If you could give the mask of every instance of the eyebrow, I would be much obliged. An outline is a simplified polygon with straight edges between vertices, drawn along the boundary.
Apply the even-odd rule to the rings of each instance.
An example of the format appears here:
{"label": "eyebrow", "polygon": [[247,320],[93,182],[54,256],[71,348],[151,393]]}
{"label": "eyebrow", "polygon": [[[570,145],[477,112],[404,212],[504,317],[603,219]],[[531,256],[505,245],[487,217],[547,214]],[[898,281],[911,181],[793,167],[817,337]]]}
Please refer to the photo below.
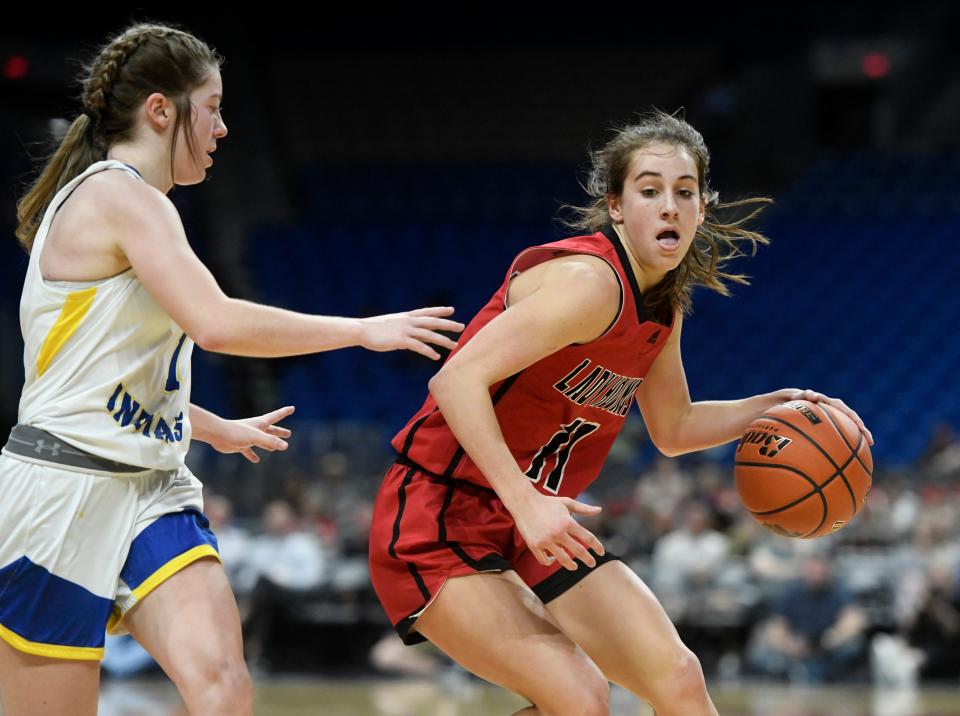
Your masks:
{"label": "eyebrow", "polygon": [[[662,174],[658,172],[649,171],[645,171],[638,174],[633,181],[637,181],[647,176],[652,176],[662,178]],[[696,182],[698,178],[688,174],[678,177],[679,180],[688,179]]]}

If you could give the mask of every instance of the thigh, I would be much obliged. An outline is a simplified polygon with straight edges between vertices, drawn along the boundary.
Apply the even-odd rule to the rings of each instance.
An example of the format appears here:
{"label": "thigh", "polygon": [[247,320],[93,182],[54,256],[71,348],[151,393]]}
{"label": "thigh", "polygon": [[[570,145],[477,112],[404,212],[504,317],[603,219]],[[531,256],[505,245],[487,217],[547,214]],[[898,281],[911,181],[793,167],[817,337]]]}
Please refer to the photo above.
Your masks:
{"label": "thigh", "polygon": [[578,710],[578,704],[605,699],[606,683],[596,666],[578,646],[565,635],[543,604],[513,571],[500,573],[480,574],[449,579],[415,624],[419,632],[467,669],[483,678],[519,693],[532,701],[546,713],[593,713],[593,708]]}
{"label": "thigh", "polygon": [[242,664],[243,650],[240,619],[235,599],[221,564],[216,559],[205,558],[192,562],[166,579],[141,600],[126,615],[124,621],[126,628],[157,661],[164,670],[178,685],[191,678],[205,674],[212,667]]}
{"label": "thigh", "polygon": [[655,693],[657,685],[673,672],[678,657],[687,653],[677,631],[659,602],[644,582],[624,562],[612,561],[597,568],[562,594],[549,602],[546,608],[568,636],[583,648],[610,680],[647,699]]}
{"label": "thigh", "polygon": [[126,614],[139,602],[166,580],[193,562],[209,557],[219,559],[217,541],[202,511],[202,484],[183,466],[177,471],[156,471],[141,487],[139,491],[136,517],[132,535],[118,579],[115,578],[115,601],[108,627],[110,634],[121,634],[126,632]]}
{"label": "thigh", "polygon": [[423,640],[412,627],[421,613],[450,578],[487,572],[496,572],[511,569],[505,555],[513,550],[515,528],[512,519],[492,492],[459,481],[435,479],[412,467],[396,464],[390,468],[377,495],[369,537],[370,578],[379,600],[404,642],[410,645]]}
{"label": "thigh", "polygon": [[97,709],[100,670],[98,660],[73,660],[43,657],[19,651],[0,639],[0,711],[6,716],[60,716],[65,713],[77,716],[95,716]]}

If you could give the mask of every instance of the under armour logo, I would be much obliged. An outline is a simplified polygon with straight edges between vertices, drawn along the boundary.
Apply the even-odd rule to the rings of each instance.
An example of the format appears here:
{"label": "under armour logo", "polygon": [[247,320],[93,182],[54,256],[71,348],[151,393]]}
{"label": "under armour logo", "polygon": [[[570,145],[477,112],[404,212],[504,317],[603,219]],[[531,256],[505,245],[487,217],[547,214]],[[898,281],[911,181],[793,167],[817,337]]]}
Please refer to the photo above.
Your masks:
{"label": "under armour logo", "polygon": [[34,451],[37,453],[42,455],[44,450],[49,450],[52,458],[58,456],[61,449],[59,442],[55,441],[51,444],[46,444],[46,441],[42,439],[38,439],[35,444]]}

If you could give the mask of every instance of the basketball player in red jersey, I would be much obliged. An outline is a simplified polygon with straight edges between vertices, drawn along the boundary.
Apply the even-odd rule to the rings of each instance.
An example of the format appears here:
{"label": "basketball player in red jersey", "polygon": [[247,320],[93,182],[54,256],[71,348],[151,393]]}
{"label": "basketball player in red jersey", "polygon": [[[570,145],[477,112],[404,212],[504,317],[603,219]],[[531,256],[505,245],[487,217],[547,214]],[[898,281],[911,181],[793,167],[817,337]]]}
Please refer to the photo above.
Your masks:
{"label": "basketball player in red jersey", "polygon": [[610,680],[648,700],[659,716],[715,715],[698,660],[683,644],[656,597],[624,563],[605,553],[597,538],[573,519],[572,513],[594,515],[599,509],[574,500],[595,478],[636,397],[652,440],[663,453],[673,456],[733,441],[768,407],[793,399],[826,401],[845,411],[871,439],[859,416],[839,401],[808,390],[787,389],[734,401],[691,403],[679,351],[682,322],[695,284],[726,294],[725,282],[746,280],[725,270],[726,260],[740,254],[739,243],[767,243],[763,235],[715,219],[715,209],[764,204],[762,199],[721,206],[707,184],[709,154],[699,133],[683,120],[658,112],[621,131],[596,155],[589,188],[596,201],[580,211],[580,227],[592,233],[525,250],[515,259],[500,290],[469,324],[457,348],[430,384],[430,398],[392,443],[400,455],[378,494],[370,540],[371,575],[378,595],[404,642],[429,639],[467,669],[526,697],[534,704],[520,714],[607,714]]}

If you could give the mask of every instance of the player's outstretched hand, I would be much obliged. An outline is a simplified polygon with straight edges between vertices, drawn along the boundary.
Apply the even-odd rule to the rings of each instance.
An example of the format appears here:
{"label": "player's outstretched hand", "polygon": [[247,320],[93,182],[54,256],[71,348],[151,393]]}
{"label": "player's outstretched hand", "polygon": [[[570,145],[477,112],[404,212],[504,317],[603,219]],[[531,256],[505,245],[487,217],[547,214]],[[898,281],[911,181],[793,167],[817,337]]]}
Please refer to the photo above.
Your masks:
{"label": "player's outstretched hand", "polygon": [[828,404],[846,414],[857,426],[866,438],[871,447],[874,443],[872,434],[866,427],[864,422],[856,412],[839,399],[829,397],[821,393],[807,389],[784,389],[779,393],[785,396],[783,399],[784,402],[795,400],[805,400],[811,402],[819,402]]}
{"label": "player's outstretched hand", "polygon": [[364,348],[376,351],[386,351],[400,349],[408,349],[435,360],[440,359],[440,354],[428,344],[433,344],[452,350],[456,347],[456,342],[436,331],[462,332],[464,324],[442,317],[451,315],[455,309],[451,307],[429,307],[406,312],[377,316],[360,321],[365,329],[361,344]]}
{"label": "player's outstretched hand", "polygon": [[240,453],[252,463],[257,463],[261,460],[252,448],[261,448],[269,451],[286,450],[288,445],[284,438],[290,438],[291,431],[275,424],[295,412],[294,406],[287,406],[263,415],[244,419],[232,420],[221,420],[217,432],[210,441],[212,447],[222,453]]}
{"label": "player's outstretched hand", "polygon": [[598,555],[604,555],[604,548],[596,536],[574,520],[572,514],[595,515],[601,511],[601,507],[588,505],[567,497],[551,497],[532,490],[521,503],[512,506],[511,513],[523,539],[538,561],[546,567],[556,561],[568,570],[575,571],[578,567],[574,560],[578,559],[591,568],[597,562],[589,550],[591,549]]}

